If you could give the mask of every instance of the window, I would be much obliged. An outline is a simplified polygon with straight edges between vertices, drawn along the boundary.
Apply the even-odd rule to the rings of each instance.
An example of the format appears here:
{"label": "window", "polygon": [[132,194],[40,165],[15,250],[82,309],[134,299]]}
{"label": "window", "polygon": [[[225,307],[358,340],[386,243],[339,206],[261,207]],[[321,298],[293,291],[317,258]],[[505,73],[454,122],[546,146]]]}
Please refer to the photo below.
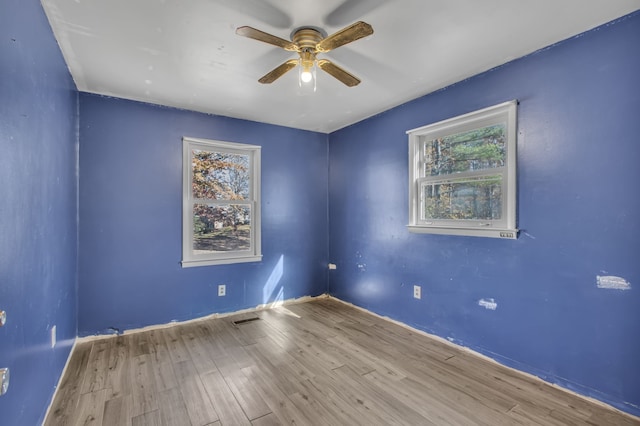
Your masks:
{"label": "window", "polygon": [[183,142],[183,255],[182,266],[187,267],[257,261],[261,260],[260,207],[260,158],[261,148],[257,146],[184,137]]}
{"label": "window", "polygon": [[409,227],[410,232],[492,237],[513,239],[517,238],[516,219],[516,111],[517,101],[511,101],[409,131]]}

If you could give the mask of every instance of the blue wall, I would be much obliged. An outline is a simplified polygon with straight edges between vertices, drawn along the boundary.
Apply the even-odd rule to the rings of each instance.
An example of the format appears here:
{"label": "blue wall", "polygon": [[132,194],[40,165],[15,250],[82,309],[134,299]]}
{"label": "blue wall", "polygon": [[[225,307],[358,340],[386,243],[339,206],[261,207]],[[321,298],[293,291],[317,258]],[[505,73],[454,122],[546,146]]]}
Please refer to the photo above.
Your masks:
{"label": "blue wall", "polygon": [[[80,182],[79,335],[109,332],[111,328],[122,330],[253,307],[277,299],[288,299],[325,293],[327,289],[328,236],[327,227],[328,168],[327,135],[87,94],[80,94]],[[262,145],[262,262],[231,265],[185,268],[180,266],[182,237],[182,136],[187,136]],[[217,297],[218,284],[227,284],[227,297]]]}
{"label": "blue wall", "polygon": [[[338,265],[330,275],[330,293],[345,300],[484,353],[504,363],[613,404],[640,415],[640,241],[640,118],[640,13],[622,19],[411,102],[330,135],[330,260]],[[519,227],[522,231],[518,240],[410,234],[405,227],[408,221],[407,130],[512,99],[519,99],[518,181]],[[597,289],[596,280],[598,275],[621,276],[632,284],[632,290]],[[490,311],[477,304],[481,298],[494,298],[499,307]],[[422,285],[423,299],[412,299],[412,285]]]}
{"label": "blue wall", "polygon": [[[8,394],[0,398],[1,424],[38,424],[44,415],[76,335],[102,333],[252,307],[273,300],[321,294],[329,289],[335,296],[462,344],[510,365],[640,415],[640,341],[640,283],[639,170],[640,100],[640,17],[639,13],[328,135],[84,94],[79,98],[38,0],[5,0],[0,3],[0,308],[8,312],[8,324],[0,330],[0,367],[11,367],[12,381]],[[519,239],[514,241],[407,233],[407,130],[514,98],[519,99]],[[259,263],[181,269],[181,139],[183,135],[263,145],[263,261]],[[596,275],[617,275],[632,283],[631,291],[597,289]],[[80,194],[76,172],[78,108],[80,112]],[[480,298],[494,298],[498,305],[494,312],[477,305]],[[50,349],[50,328],[57,325],[58,345]],[[412,285],[423,286],[423,300],[412,299]],[[218,299],[215,287],[227,283],[228,296]],[[326,264],[330,259],[339,266],[327,276]],[[80,240],[77,246],[79,195]]]}
{"label": "blue wall", "polygon": [[[7,311],[7,324],[0,329],[0,367],[10,367],[11,381],[8,393],[0,398],[0,423],[4,425],[34,425],[42,420],[76,336],[77,202],[76,154],[77,142],[77,92],[40,4],[37,0],[3,0],[0,4],[0,309]],[[50,328],[57,325],[57,347],[50,348]]]}

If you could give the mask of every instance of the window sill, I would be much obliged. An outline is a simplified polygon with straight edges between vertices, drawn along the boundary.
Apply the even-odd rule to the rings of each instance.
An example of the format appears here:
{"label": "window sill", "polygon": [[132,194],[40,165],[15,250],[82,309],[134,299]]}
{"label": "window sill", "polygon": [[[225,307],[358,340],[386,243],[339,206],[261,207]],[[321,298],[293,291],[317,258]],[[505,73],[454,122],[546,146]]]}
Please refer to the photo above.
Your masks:
{"label": "window sill", "polygon": [[203,266],[219,265],[228,264],[243,263],[254,262],[258,262],[262,261],[262,255],[255,256],[238,257],[228,258],[213,259],[199,260],[183,260],[181,263],[183,268]]}
{"label": "window sill", "polygon": [[461,228],[439,227],[418,226],[414,225],[407,225],[408,230],[413,233],[449,235],[484,237],[506,239],[517,239],[519,230],[517,229],[478,228]]}

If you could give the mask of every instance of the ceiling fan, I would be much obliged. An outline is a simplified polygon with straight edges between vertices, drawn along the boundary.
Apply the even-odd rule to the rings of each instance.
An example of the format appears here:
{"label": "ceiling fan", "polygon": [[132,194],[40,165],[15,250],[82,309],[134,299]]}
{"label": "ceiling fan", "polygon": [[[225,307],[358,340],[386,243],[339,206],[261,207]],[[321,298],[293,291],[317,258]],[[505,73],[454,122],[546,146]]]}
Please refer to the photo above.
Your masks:
{"label": "ceiling fan", "polygon": [[372,34],[374,29],[367,23],[359,21],[327,37],[323,36],[322,32],[316,28],[306,27],[299,28],[292,33],[290,41],[267,33],[248,26],[237,27],[236,34],[264,42],[298,54],[299,58],[286,61],[259,79],[259,83],[270,84],[298,65],[301,67],[300,78],[301,82],[310,82],[313,78],[313,71],[316,64],[321,69],[334,77],[349,87],[357,86],[361,80],[327,59],[317,59],[317,54],[327,52]]}

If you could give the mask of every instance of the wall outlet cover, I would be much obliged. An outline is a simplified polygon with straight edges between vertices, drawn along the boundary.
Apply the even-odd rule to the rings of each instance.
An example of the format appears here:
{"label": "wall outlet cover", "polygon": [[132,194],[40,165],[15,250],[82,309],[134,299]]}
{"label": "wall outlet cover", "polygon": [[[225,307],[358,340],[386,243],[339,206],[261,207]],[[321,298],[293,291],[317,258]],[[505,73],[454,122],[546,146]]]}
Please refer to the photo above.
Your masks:
{"label": "wall outlet cover", "polygon": [[418,285],[414,285],[413,296],[413,297],[417,299],[421,299],[421,287]]}

